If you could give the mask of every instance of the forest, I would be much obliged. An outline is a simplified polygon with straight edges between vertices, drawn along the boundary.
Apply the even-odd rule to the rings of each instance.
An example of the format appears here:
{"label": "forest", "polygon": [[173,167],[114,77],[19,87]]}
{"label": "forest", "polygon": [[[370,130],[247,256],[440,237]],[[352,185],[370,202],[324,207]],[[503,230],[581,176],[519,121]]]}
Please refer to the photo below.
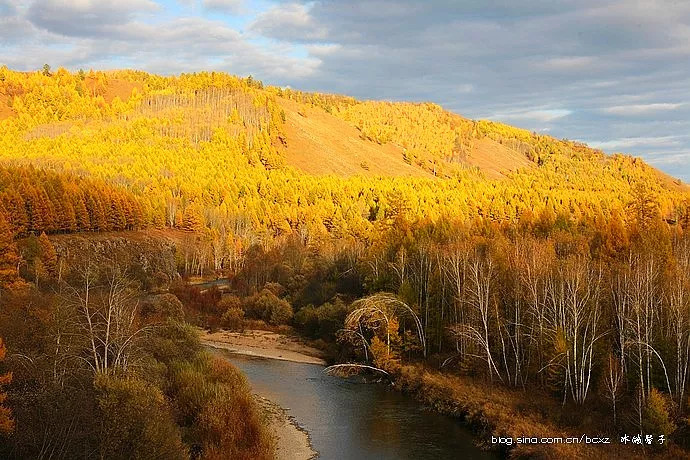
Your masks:
{"label": "forest", "polygon": [[[689,439],[690,279],[690,188],[632,156],[608,155],[577,142],[561,140],[490,121],[466,119],[433,104],[379,102],[265,86],[258,80],[211,72],[165,77],[134,71],[72,73],[63,69],[24,73],[0,67],[0,103],[8,106],[0,125],[0,338],[0,389],[0,430],[8,437],[0,451],[7,458],[229,458],[269,458],[272,447],[246,382],[236,369],[204,352],[190,325],[228,329],[289,327],[329,353],[332,361],[351,371],[364,364],[388,375],[395,385],[440,411],[461,416],[483,431],[509,437],[532,433],[626,432],[664,435],[666,443],[644,454],[687,455]],[[281,150],[290,142],[285,101],[321,110],[356,128],[368,143],[397,145],[405,162],[431,174],[427,177],[310,175],[289,163]],[[53,245],[56,237],[78,233],[137,234],[155,231],[184,231],[175,248],[175,272],[162,283],[116,259],[80,264]],[[525,158],[525,164],[496,179],[467,161],[486,138]],[[233,292],[203,291],[185,282],[191,277],[227,279]],[[511,456],[574,455],[570,445],[545,453],[540,446],[513,447]]]}

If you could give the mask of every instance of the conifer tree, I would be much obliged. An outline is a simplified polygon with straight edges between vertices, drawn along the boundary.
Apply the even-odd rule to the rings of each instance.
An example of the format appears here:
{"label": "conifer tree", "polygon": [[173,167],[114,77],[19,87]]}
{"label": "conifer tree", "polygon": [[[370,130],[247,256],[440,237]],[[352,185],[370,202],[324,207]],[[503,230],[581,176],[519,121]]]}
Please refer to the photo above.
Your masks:
{"label": "conifer tree", "polygon": [[43,232],[38,239],[39,251],[39,256],[46,271],[51,276],[55,276],[58,261],[56,252],[53,245],[47,236],[45,232]]}
{"label": "conifer tree", "polygon": [[4,214],[0,212],[0,288],[6,288],[10,287],[19,281],[18,268],[20,257],[17,250],[10,227]]}
{"label": "conifer tree", "polygon": [[[12,381],[12,374],[8,372],[9,373],[0,374],[0,434],[8,434],[12,432],[15,424],[10,410],[4,404],[7,398],[7,393],[1,390]],[[0,363],[5,360],[6,352],[6,348],[3,339],[0,337]]]}

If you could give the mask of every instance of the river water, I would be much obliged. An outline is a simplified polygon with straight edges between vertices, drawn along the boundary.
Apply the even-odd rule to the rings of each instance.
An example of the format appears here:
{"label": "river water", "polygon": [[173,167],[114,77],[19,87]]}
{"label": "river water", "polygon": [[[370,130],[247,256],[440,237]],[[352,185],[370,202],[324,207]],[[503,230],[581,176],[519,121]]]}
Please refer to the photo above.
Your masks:
{"label": "river water", "polygon": [[473,435],[456,419],[429,411],[411,398],[381,384],[368,384],[326,375],[323,366],[243,356],[229,353],[223,353],[229,360],[245,373],[254,391],[285,408],[309,434],[314,449],[318,452],[321,459],[353,460],[374,459],[378,460],[397,459],[493,459],[498,457],[493,454],[482,451],[475,447]]}

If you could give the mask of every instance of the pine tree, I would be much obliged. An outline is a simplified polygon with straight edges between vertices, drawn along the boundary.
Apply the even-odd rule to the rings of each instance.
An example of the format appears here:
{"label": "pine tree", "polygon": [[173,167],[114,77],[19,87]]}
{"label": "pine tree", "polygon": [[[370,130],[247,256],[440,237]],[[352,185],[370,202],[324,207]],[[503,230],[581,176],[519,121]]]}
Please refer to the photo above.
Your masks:
{"label": "pine tree", "polygon": [[4,214],[0,213],[0,288],[5,288],[10,287],[19,281],[18,270],[18,266],[20,259],[13,237],[12,233]]}
{"label": "pine tree", "polygon": [[[14,421],[10,409],[3,405],[7,397],[7,393],[2,391],[2,387],[11,383],[12,377],[12,373],[6,373],[4,374],[0,374],[0,434],[8,434],[12,432],[14,428]],[[6,348],[3,340],[0,337],[0,362],[4,361],[6,354]]]}
{"label": "pine tree", "polygon": [[84,197],[83,193],[80,191],[73,196],[73,208],[75,212],[75,218],[78,231],[91,231],[91,225],[88,211],[85,204]]}
{"label": "pine tree", "polygon": [[72,232],[76,231],[77,227],[77,222],[76,217],[75,210],[70,201],[63,195],[59,202],[61,208],[57,215],[59,223],[58,227],[60,231],[65,232]]}
{"label": "pine tree", "polygon": [[86,200],[86,205],[90,218],[90,228],[94,231],[104,231],[107,229],[107,225],[105,213],[102,203],[98,196],[99,195],[89,193]]}
{"label": "pine tree", "polygon": [[18,235],[23,235],[27,229],[28,220],[25,203],[24,201],[17,191],[13,189],[9,189],[2,195],[2,203],[8,220],[11,224],[13,234]]}
{"label": "pine tree", "polygon": [[53,245],[45,233],[44,231],[38,239],[39,251],[39,256],[48,275],[54,276],[57,270],[57,265],[58,261],[56,252]]}
{"label": "pine tree", "polygon": [[184,214],[182,225],[182,229],[186,231],[196,232],[201,230],[203,227],[203,218],[200,210],[196,205],[191,205],[186,208]]}

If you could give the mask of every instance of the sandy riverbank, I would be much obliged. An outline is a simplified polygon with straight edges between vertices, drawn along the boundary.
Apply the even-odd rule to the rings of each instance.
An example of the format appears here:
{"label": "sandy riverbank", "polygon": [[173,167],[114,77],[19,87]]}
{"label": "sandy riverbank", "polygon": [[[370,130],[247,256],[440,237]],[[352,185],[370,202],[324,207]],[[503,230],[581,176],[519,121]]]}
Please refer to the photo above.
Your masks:
{"label": "sandy riverbank", "polygon": [[[203,344],[209,347],[245,355],[303,363],[325,365],[325,361],[320,357],[322,352],[304,344],[297,339],[268,331],[258,330],[249,330],[242,332],[235,332],[223,331],[212,333],[199,329],[200,337]],[[276,440],[276,460],[310,460],[317,457],[317,453],[312,447],[308,434],[286,410],[274,402],[259,394],[255,394],[256,399],[267,419],[267,423]]]}
{"label": "sandy riverbank", "polygon": [[249,330],[242,332],[221,331],[213,333],[200,330],[200,338],[203,344],[215,348],[224,349],[234,353],[303,363],[325,365],[322,352],[303,343],[295,338],[268,331],[258,330]]}
{"label": "sandy riverbank", "polygon": [[317,452],[312,448],[308,433],[304,429],[299,426],[294,418],[287,414],[286,410],[272,401],[260,395],[255,395],[258,403],[268,420],[268,425],[276,440],[276,460],[309,460],[317,458]]}

